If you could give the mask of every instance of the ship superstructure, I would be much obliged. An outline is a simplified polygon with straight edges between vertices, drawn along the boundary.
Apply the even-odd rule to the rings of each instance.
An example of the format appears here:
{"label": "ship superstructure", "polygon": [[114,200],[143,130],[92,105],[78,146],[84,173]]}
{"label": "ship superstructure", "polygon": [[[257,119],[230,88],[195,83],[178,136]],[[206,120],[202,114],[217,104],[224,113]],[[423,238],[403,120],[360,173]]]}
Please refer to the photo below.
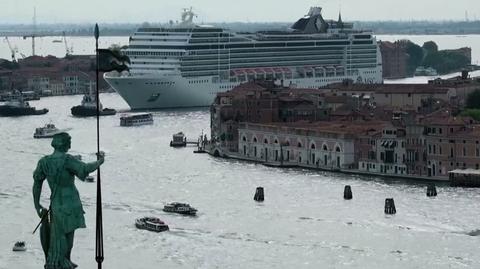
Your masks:
{"label": "ship superstructure", "polygon": [[126,101],[132,109],[166,108],[204,106],[210,106],[217,92],[226,91],[241,83],[256,79],[272,79],[287,86],[303,88],[319,88],[331,83],[339,82],[349,79],[357,83],[382,83],[382,71],[380,51],[375,37],[369,31],[355,30],[352,23],[342,21],[341,16],[336,20],[326,20],[321,16],[321,7],[312,7],[307,15],[300,19],[287,31],[262,31],[254,33],[233,33],[217,27],[197,25],[193,23],[194,14],[191,9],[184,9],[181,23],[165,28],[141,28],[131,36],[129,45],[125,52],[131,59],[130,72],[105,74],[106,80]]}

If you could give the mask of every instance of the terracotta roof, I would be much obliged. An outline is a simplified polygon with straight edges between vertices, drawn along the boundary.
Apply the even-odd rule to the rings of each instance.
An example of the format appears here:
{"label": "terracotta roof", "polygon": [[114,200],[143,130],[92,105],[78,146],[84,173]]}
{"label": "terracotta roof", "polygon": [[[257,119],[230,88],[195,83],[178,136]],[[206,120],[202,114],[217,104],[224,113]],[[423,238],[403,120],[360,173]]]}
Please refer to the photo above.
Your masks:
{"label": "terracotta roof", "polygon": [[325,96],[325,102],[328,103],[346,103],[348,99],[348,97],[346,96]]}
{"label": "terracotta roof", "polygon": [[386,84],[378,88],[374,92],[380,94],[384,93],[401,94],[405,93],[418,94],[446,94],[449,90],[448,88],[444,88],[434,87],[428,84]]}
{"label": "terracotta roof", "polygon": [[469,117],[462,117],[460,116],[456,117],[452,115],[452,111],[447,109],[441,109],[427,115],[418,118],[419,123],[434,125],[465,125],[470,124],[470,123],[473,119]]}
{"label": "terracotta roof", "polygon": [[[381,132],[384,127],[391,124],[387,122],[381,121],[357,121],[352,122],[338,121],[323,121],[315,122],[297,121],[297,122],[258,124],[253,124],[253,126],[263,126],[268,127],[283,128],[307,131],[312,131],[335,134],[352,135],[364,135],[372,133]],[[252,123],[248,123],[248,125],[252,125]]]}
{"label": "terracotta roof", "polygon": [[430,84],[355,84],[336,83],[328,86],[331,90],[340,92],[345,91],[360,91],[364,92],[387,93],[447,93],[450,88],[443,87],[438,85]]}

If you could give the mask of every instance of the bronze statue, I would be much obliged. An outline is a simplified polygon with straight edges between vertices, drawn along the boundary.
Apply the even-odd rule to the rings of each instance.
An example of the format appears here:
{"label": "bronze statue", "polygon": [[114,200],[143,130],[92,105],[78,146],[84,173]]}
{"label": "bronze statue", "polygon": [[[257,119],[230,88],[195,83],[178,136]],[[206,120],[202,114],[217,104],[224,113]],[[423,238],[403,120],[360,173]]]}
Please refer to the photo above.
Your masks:
{"label": "bronze statue", "polygon": [[[96,170],[104,161],[104,157],[101,153],[97,161],[89,163],[85,163],[67,153],[71,145],[71,138],[69,134],[64,132],[54,135],[51,144],[54,149],[53,153],[40,159],[33,174],[34,181],[33,188],[33,198],[36,211],[41,220],[40,236],[42,246],[46,260],[45,269],[71,269],[77,267],[70,259],[71,251],[73,247],[74,237],[74,233],[77,228],[86,228],[83,207],[76,187],[74,183],[75,175],[82,181],[92,172]],[[40,203],[40,197],[43,183],[46,178],[51,191],[49,210],[45,209]]]}

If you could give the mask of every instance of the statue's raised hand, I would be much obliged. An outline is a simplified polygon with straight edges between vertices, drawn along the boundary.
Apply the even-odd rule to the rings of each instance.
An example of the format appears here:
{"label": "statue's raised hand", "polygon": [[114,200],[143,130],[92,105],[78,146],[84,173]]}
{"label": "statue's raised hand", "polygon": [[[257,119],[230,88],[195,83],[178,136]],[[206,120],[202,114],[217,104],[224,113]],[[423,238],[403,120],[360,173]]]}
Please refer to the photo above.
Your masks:
{"label": "statue's raised hand", "polygon": [[104,163],[105,159],[105,152],[101,151],[96,154],[98,158],[98,161],[100,165]]}

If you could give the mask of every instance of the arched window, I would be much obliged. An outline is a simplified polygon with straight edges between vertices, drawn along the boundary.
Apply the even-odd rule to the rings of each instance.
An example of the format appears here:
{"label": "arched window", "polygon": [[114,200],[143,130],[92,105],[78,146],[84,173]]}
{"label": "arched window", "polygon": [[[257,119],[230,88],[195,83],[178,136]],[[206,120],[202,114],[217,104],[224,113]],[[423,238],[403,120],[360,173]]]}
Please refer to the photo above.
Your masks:
{"label": "arched window", "polygon": [[264,140],[265,145],[266,144],[268,144],[268,141],[266,137]]}
{"label": "arched window", "polygon": [[255,136],[253,139],[254,144],[255,143],[257,143],[257,138]]}
{"label": "arched window", "polygon": [[274,141],[275,144],[278,144],[278,140],[276,138]]}
{"label": "arched window", "polygon": [[246,137],[244,135],[242,138],[242,141],[246,141]]}
{"label": "arched window", "polygon": [[316,149],[316,147],[314,143],[311,144],[311,149]]}
{"label": "arched window", "polygon": [[341,150],[339,146],[336,147],[336,152],[341,152]]}
{"label": "arched window", "polygon": [[326,144],[323,145],[323,150],[326,151],[328,151],[328,148]]}
{"label": "arched window", "polygon": [[298,142],[297,147],[301,148],[302,147],[302,143],[300,142]]}

